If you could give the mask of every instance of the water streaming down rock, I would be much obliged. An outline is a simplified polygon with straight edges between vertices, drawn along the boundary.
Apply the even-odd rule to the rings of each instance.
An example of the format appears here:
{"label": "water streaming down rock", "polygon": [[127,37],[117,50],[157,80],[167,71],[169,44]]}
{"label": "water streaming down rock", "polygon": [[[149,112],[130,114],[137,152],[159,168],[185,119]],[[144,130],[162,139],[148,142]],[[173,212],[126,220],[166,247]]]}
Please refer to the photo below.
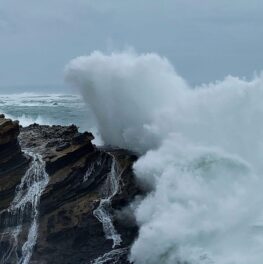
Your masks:
{"label": "water streaming down rock", "polygon": [[14,259],[17,264],[19,258],[17,252],[18,240],[18,236],[21,231],[21,226],[19,226],[12,229],[8,229],[3,233],[1,234],[0,243],[1,243],[7,239],[9,243],[5,246],[3,251],[2,253],[2,249],[0,253],[1,253],[0,263],[2,264],[6,263],[11,257],[13,253],[14,255]]}
{"label": "water streaming down rock", "polygon": [[[40,155],[29,152],[25,152],[32,157],[31,165],[22,179],[20,184],[17,188],[15,197],[9,208],[1,212],[1,223],[5,228],[1,236],[1,242],[5,243],[8,241],[9,246],[3,253],[0,260],[0,264],[5,264],[12,259],[12,263],[26,264],[29,263],[33,249],[36,243],[37,238],[38,222],[37,224],[39,214],[38,209],[41,195],[48,183],[49,177],[45,170],[45,164]],[[19,243],[17,242],[22,240],[17,237],[23,236],[22,232],[28,232],[24,244]]]}
{"label": "water streaming down rock", "polygon": [[100,168],[102,164],[103,162],[103,161],[101,157],[100,155],[96,160],[92,162],[91,163],[86,172],[83,178],[83,183],[84,183],[89,180],[89,179],[96,170],[96,169],[99,165]]}
{"label": "water streaming down rock", "polygon": [[111,201],[114,196],[118,193],[119,189],[119,178],[121,174],[119,170],[118,165],[114,156],[112,154],[112,161],[111,170],[107,178],[106,183],[103,189],[103,196],[106,198],[101,199],[100,203],[97,209],[93,212],[95,217],[102,223],[106,239],[110,239],[113,240],[113,244],[112,248],[115,248],[116,246],[120,246],[122,241],[120,234],[118,234],[114,226],[112,219],[111,212],[110,214],[111,206]]}
{"label": "water streaming down rock", "polygon": [[[112,153],[116,159],[118,171],[122,171],[118,180],[118,192],[112,197],[109,209],[109,216],[113,215],[112,211],[116,210],[114,214],[114,226],[121,236],[122,242],[122,248],[129,248],[137,233],[137,227],[120,219],[119,212],[132,201],[139,191],[134,181],[134,175],[132,169],[132,165],[136,157],[128,151],[110,147],[98,148],[92,144],[93,137],[89,132],[79,133],[76,126],[42,126],[35,124],[28,127],[19,127],[18,122],[13,122],[0,116],[0,264],[46,263],[58,264],[65,263],[90,263],[99,258],[112,257],[112,261],[119,259],[121,264],[127,263],[127,254],[117,255],[122,250],[112,251],[112,240],[106,239],[102,224],[93,214],[94,210],[98,207],[100,199],[105,199],[115,192],[116,188],[112,187],[109,191],[105,190],[108,186],[112,186],[110,177],[113,160]],[[40,155],[43,159],[31,153],[25,154],[21,152],[21,147]],[[44,171],[44,166],[49,176],[48,186]],[[42,191],[41,200],[39,199]]]}
{"label": "water streaming down rock", "polygon": [[114,264],[121,263],[119,262],[123,259],[121,258],[127,254],[128,254],[129,248],[118,248],[120,249],[115,249],[107,253],[93,261],[91,264]]}

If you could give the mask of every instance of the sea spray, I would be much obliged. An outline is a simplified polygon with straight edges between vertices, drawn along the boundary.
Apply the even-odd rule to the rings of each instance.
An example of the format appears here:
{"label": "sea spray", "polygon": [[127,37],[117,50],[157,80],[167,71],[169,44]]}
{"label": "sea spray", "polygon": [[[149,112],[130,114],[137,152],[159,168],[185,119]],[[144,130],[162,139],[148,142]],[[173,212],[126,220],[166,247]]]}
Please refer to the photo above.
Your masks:
{"label": "sea spray", "polygon": [[[31,164],[29,168],[22,179],[20,185],[17,187],[15,196],[9,208],[0,214],[6,213],[6,217],[11,218],[16,218],[16,226],[12,227],[7,227],[1,237],[5,239],[8,237],[10,244],[10,248],[0,259],[2,264],[6,263],[13,254],[16,256],[16,263],[21,264],[28,264],[32,255],[34,247],[36,243],[38,233],[38,227],[39,205],[41,195],[48,183],[49,179],[48,175],[45,170],[45,164],[40,156],[31,152],[25,151],[32,159]],[[22,246],[21,251],[21,256],[18,256],[18,238],[22,230],[24,222],[24,217],[29,212],[25,213],[26,210],[30,210],[30,223],[27,235],[27,239]]]}
{"label": "sea spray", "polygon": [[179,263],[202,264],[257,264],[263,262],[263,212],[262,208],[263,168],[262,162],[263,148],[262,140],[263,132],[263,76],[259,75],[250,80],[229,76],[223,80],[197,87],[191,87],[177,73],[168,60],[155,54],[117,53],[106,55],[100,52],[94,52],[89,56],[77,58],[66,67],[66,80],[79,89],[96,118],[100,133],[105,143],[131,149],[139,152],[142,156],[137,162],[134,167],[138,180],[150,192],[134,212],[140,229],[139,235],[132,248],[130,259],[136,264],[170,264]]}
{"label": "sea spray", "polygon": [[66,68],[66,79],[80,90],[84,98],[94,115],[103,141],[107,144],[129,148],[136,151],[146,151],[159,144],[162,136],[157,126],[153,126],[152,119],[159,116],[159,109],[175,103],[173,96],[170,92],[174,90],[180,92],[188,89],[187,83],[178,75],[176,75],[173,68],[166,59],[163,59],[156,55],[149,54],[139,57],[134,54],[127,53],[106,55],[99,52],[94,52],[88,57],[80,57],[72,61]]}

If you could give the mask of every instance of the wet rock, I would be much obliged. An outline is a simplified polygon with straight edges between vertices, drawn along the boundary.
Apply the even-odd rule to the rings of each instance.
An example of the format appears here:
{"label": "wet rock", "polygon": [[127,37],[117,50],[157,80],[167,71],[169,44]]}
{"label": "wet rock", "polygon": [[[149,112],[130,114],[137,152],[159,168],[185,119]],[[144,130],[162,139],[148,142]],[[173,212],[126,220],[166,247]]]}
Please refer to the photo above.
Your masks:
{"label": "wet rock", "polygon": [[57,152],[62,151],[70,147],[70,143],[68,142],[63,142],[59,144],[56,148],[56,150]]}
{"label": "wet rock", "polygon": [[[120,264],[128,263],[127,258],[128,250],[137,235],[137,226],[124,223],[122,219],[117,216],[117,212],[129,204],[140,191],[134,180],[132,165],[136,158],[136,154],[116,148],[106,147],[100,149],[92,144],[93,136],[90,132],[80,133],[76,126],[42,126],[35,124],[24,128],[20,128],[19,145],[17,139],[19,132],[19,124],[9,121],[4,125],[10,129],[6,134],[9,140],[7,144],[14,144],[13,148],[19,157],[24,159],[24,163],[28,164],[28,159],[22,154],[20,146],[33,152],[41,155],[46,165],[46,170],[49,175],[49,183],[42,194],[39,206],[39,214],[38,237],[30,263],[53,264],[68,263],[72,264],[89,263],[111,251],[113,245],[112,240],[106,240],[102,224],[95,216],[93,212],[99,205],[101,200],[109,190],[110,175],[112,171],[113,159],[119,166],[118,182],[120,187],[111,202],[113,208],[109,208],[113,223],[117,231],[121,236],[123,244],[115,249],[125,248],[126,253],[121,255],[118,262],[113,262]],[[13,193],[26,168],[24,164],[24,170],[20,170],[20,175],[16,176],[7,170],[4,182],[0,174],[0,208],[6,208],[12,199],[12,195],[8,196],[8,193]],[[7,246],[3,240],[0,244],[0,260],[1,254]],[[16,159],[9,168],[23,164]],[[16,225],[15,220],[10,218],[8,225]],[[26,239],[26,234],[22,233],[20,243]],[[14,155],[6,149],[5,156]],[[2,202],[1,195],[8,198]],[[28,217],[24,216],[26,226]]]}
{"label": "wet rock", "polygon": [[93,140],[94,139],[94,135],[93,137],[92,133],[86,132],[82,133],[77,133],[72,139],[72,144],[77,145],[81,144],[88,138],[89,140]]}
{"label": "wet rock", "polygon": [[8,207],[10,203],[14,197],[16,187],[20,182],[28,167],[29,159],[26,155],[23,155],[22,151],[17,139],[20,132],[19,126],[18,122],[13,122],[12,120],[4,118],[4,115],[0,115],[0,211]]}
{"label": "wet rock", "polygon": [[3,117],[1,118],[0,119],[0,145],[2,148],[7,144],[16,141],[19,133],[19,126],[18,122],[15,122],[9,119],[4,118],[4,114]]}

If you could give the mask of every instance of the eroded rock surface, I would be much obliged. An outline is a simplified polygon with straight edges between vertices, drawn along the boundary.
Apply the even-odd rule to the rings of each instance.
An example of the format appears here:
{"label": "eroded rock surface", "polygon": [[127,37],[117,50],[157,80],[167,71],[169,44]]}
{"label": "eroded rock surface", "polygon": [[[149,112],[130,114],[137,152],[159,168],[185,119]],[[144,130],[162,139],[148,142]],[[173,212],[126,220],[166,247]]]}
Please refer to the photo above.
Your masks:
{"label": "eroded rock surface", "polygon": [[[99,148],[92,144],[93,135],[87,132],[79,133],[76,126],[42,126],[34,124],[26,128],[22,128],[19,137],[20,144],[24,150],[41,155],[46,165],[46,170],[49,175],[49,182],[41,196],[39,207],[38,226],[38,233],[36,243],[29,263],[50,264],[67,264],[96,263],[94,260],[110,252],[119,253],[114,257],[97,263],[128,263],[127,258],[129,248],[137,233],[137,226],[123,217],[117,217],[120,211],[133,200],[136,195],[140,193],[139,189],[135,183],[132,169],[132,165],[137,156],[128,151],[109,147]],[[0,168],[0,195],[5,195],[4,203],[0,199],[0,209],[7,208],[13,198],[15,188],[20,181],[27,168],[29,159],[27,155],[23,155],[17,140],[19,132],[19,125],[11,120],[5,121],[0,119],[0,142],[4,142],[0,147],[0,163],[3,173]],[[106,199],[112,191],[112,175],[113,162],[117,163],[117,180],[118,186],[107,208],[107,212],[117,233],[121,238],[122,242],[113,249],[113,240],[105,238],[105,231],[103,227],[103,223],[94,216],[94,210],[99,207],[102,199]],[[16,263],[17,259],[11,258],[8,263]],[[21,233],[19,239],[26,240],[26,236]],[[12,146],[13,151],[8,151],[8,146]],[[19,171],[14,177],[13,171]],[[25,217],[25,226],[29,223]],[[6,155],[1,156],[5,151]]]}
{"label": "eroded rock surface", "polygon": [[11,201],[13,200],[16,186],[20,183],[22,177],[25,173],[28,167],[29,158],[21,152],[21,148],[18,142],[18,136],[20,132],[19,124],[18,123],[4,117],[4,115],[0,115],[0,211],[8,207]]}

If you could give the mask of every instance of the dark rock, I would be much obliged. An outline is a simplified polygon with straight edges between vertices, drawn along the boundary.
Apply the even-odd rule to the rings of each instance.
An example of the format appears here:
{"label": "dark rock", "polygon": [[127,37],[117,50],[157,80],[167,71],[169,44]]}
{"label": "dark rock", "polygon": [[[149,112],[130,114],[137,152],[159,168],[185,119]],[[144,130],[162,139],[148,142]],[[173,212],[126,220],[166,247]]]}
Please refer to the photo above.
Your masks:
{"label": "dark rock", "polygon": [[59,151],[57,152],[62,151],[70,147],[70,143],[68,142],[64,142],[60,143],[56,148],[56,151]]}
{"label": "dark rock", "polygon": [[81,144],[88,138],[89,140],[93,140],[94,139],[94,135],[93,137],[92,133],[86,132],[82,133],[77,133],[72,139],[72,144],[79,145],[77,144]]}
{"label": "dark rock", "polygon": [[[136,195],[141,193],[135,182],[132,169],[132,165],[136,158],[136,154],[116,148],[105,147],[101,149],[96,148],[91,142],[94,137],[90,132],[79,133],[76,126],[42,126],[34,124],[21,129],[19,141],[23,149],[28,149],[41,155],[46,164],[46,170],[49,175],[49,182],[41,198],[39,208],[39,214],[38,237],[30,263],[53,264],[71,263],[70,264],[90,263],[95,259],[112,250],[112,241],[106,239],[101,223],[94,216],[93,212],[99,205],[100,201],[105,195],[105,188],[107,189],[113,161],[116,161],[121,172],[118,176],[120,187],[118,192],[112,199],[112,207],[111,211],[113,222],[122,239],[122,248],[129,248],[137,235],[137,226],[124,223],[115,213],[131,202]],[[0,149],[0,208],[7,208],[14,196],[15,188],[26,170],[29,158],[23,155],[17,140],[19,132],[19,124],[9,121],[4,125],[10,128],[8,133],[6,130],[6,136],[9,140],[1,138],[2,142],[10,145]],[[20,250],[27,237],[28,226],[31,207],[23,211],[24,227],[19,239]],[[12,217],[5,212],[0,217],[0,224],[5,221],[1,228],[17,225],[16,217]],[[0,261],[1,259],[1,252],[5,252],[8,247],[7,241],[3,240],[0,244]],[[127,258],[128,251],[120,257],[118,264],[128,263]],[[1,176],[1,169],[4,176]]]}
{"label": "dark rock", "polygon": [[10,203],[14,197],[16,187],[20,182],[28,167],[28,165],[30,158],[22,154],[17,138],[20,132],[18,123],[4,118],[4,115],[0,115],[0,211],[8,207]]}
{"label": "dark rock", "polygon": [[47,149],[55,147],[59,145],[60,143],[61,145],[61,140],[59,139],[54,139],[50,140],[46,145],[45,148],[47,148]]}

